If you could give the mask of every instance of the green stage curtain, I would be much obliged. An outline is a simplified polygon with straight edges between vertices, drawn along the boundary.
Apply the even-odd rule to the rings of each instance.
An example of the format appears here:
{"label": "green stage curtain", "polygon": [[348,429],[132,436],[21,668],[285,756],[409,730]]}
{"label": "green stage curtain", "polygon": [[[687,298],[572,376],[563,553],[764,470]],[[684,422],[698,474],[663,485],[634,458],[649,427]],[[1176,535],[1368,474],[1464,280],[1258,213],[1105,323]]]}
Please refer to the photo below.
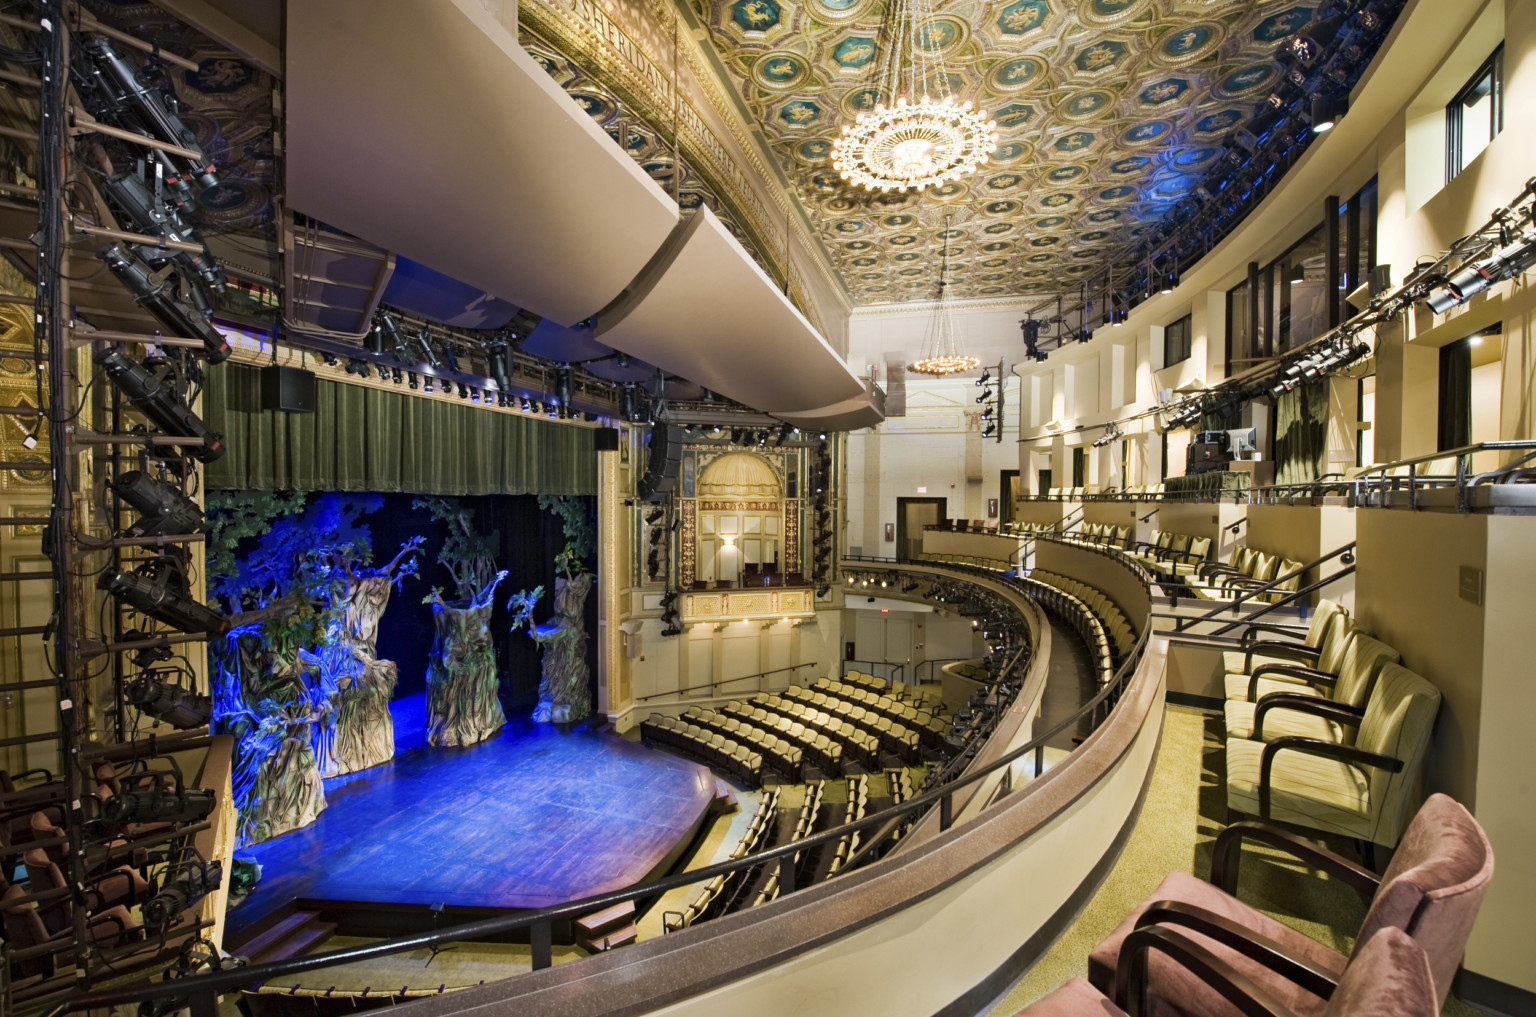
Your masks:
{"label": "green stage curtain", "polygon": [[258,370],[227,363],[208,370],[201,413],[209,428],[224,435],[226,454],[206,468],[206,486],[212,490],[288,490],[434,494],[448,496],[539,493],[591,496],[597,492],[597,463],[592,430],[495,411],[454,399],[428,398],[317,378],[316,412],[304,414],[260,410]]}
{"label": "green stage curtain", "polygon": [[1325,468],[1329,393],[1327,380],[1306,383],[1278,396],[1276,400],[1276,435],[1275,440],[1276,484],[1295,484],[1308,483],[1323,473]]}

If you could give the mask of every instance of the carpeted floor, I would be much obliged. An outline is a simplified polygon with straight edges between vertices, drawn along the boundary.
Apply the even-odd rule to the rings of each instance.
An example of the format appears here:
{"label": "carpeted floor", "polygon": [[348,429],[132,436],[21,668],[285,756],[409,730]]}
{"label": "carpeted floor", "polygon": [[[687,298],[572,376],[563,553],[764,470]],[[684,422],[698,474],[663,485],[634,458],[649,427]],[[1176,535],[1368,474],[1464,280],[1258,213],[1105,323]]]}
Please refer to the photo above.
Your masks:
{"label": "carpeted floor", "polygon": [[[1175,869],[1208,877],[1215,838],[1225,824],[1223,723],[1219,716],[1172,705],[1167,709],[1157,765],[1137,825],[1114,869],[1087,906],[1046,953],[988,1012],[988,1017],[1009,1017],[1076,975],[1086,975],[1088,952]],[[1244,848],[1239,898],[1293,927],[1345,953],[1352,949],[1352,934],[1364,918],[1366,902],[1352,889],[1313,873],[1287,857],[1264,848]],[[1444,1012],[1447,1017],[1471,1017],[1480,1013],[1451,997]],[[1352,845],[1337,839],[1327,845],[1347,857],[1355,857]]]}

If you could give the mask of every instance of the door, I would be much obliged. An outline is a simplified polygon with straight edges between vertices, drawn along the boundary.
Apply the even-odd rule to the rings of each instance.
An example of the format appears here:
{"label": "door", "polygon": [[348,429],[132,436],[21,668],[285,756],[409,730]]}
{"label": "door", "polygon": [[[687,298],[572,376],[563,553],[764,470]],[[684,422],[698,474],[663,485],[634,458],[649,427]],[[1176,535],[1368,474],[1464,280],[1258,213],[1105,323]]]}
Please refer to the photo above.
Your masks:
{"label": "door", "polygon": [[1037,491],[1038,495],[1043,497],[1049,493],[1052,485],[1052,470],[1048,469],[1039,469],[1037,472]]}
{"label": "door", "polygon": [[1020,489],[1020,478],[1018,470],[1002,470],[1000,477],[999,508],[1000,522],[1005,524],[1014,520],[1015,499],[1022,493]]}
{"label": "door", "polygon": [[945,498],[897,498],[897,557],[903,560],[913,560],[922,551],[923,527],[937,525],[941,518],[945,517]]}

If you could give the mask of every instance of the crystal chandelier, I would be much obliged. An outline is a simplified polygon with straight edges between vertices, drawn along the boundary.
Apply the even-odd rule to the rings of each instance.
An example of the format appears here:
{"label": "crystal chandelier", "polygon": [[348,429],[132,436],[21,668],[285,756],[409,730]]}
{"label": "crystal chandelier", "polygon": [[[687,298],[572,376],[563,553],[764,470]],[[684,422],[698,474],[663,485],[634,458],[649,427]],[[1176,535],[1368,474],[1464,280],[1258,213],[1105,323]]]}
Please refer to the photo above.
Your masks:
{"label": "crystal chandelier", "polygon": [[996,125],[983,110],[973,110],[971,101],[957,102],[955,95],[930,96],[929,90],[947,92],[950,78],[941,52],[946,42],[936,37],[929,0],[898,0],[892,10],[894,24],[876,88],[877,103],[872,111],[860,113],[854,124],[846,124],[833,143],[833,165],[847,181],[867,189],[887,191],[917,189],[970,175],[997,145]]}
{"label": "crystal chandelier", "polygon": [[[942,257],[937,306],[929,328],[925,355],[907,368],[912,372],[937,376],[944,376],[974,369],[980,365],[977,358],[960,354],[957,349],[953,319],[953,304],[948,287],[948,247]],[[951,218],[946,216],[946,234],[951,224]]]}

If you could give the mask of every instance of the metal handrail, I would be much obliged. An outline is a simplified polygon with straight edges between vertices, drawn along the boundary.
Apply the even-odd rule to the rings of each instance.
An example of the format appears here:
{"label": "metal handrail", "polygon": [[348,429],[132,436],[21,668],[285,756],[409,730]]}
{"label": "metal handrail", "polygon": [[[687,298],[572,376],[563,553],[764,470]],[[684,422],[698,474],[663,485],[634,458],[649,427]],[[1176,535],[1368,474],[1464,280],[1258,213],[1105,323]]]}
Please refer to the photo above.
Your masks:
{"label": "metal handrail", "polygon": [[[842,665],[861,664],[873,667],[893,669],[891,675],[873,675],[889,682],[895,682],[904,674],[907,662],[893,662],[853,659],[846,659],[840,662]],[[842,675],[848,673],[845,665],[841,670]]]}
{"label": "metal handrail", "polygon": [[[941,832],[952,825],[954,793],[980,781],[1044,747],[1048,741],[1089,716],[1095,728],[1114,706],[1145,651],[1151,627],[1146,626],[1114,675],[1089,701],[1044,733],[986,765],[945,784],[857,820],[795,841],[697,869],[531,912],[500,916],[355,947],[76,997],[47,1010],[48,1016],[177,996],[186,998],[192,1017],[216,1017],[218,995],[249,985],[347,962],[375,958],[441,944],[529,929],[533,948],[534,970],[552,966],[552,928],[556,921],[575,917],[778,861],[781,893],[793,891],[796,855],[905,815],[915,816],[938,804]],[[896,565],[895,559],[875,559]]]}
{"label": "metal handrail", "polygon": [[[1272,498],[1284,497],[1294,500],[1298,495],[1307,494],[1313,499],[1330,491],[1342,491],[1350,505],[1368,503],[1372,494],[1406,486],[1409,496],[1409,509],[1418,508],[1417,496],[1419,489],[1455,486],[1457,490],[1457,511],[1468,511],[1466,490],[1511,472],[1536,458],[1536,439],[1488,441],[1366,467],[1353,477],[1333,479],[1333,475],[1326,475],[1309,482],[1250,489],[1250,503],[1266,493]],[[1523,451],[1527,454],[1496,470],[1478,474],[1471,473],[1470,460],[1473,455],[1487,451]],[[1456,474],[1421,474],[1418,465],[1452,458],[1456,460]],[[1408,468],[1407,476],[1394,476],[1389,471]]]}
{"label": "metal handrail", "polygon": [[1236,610],[1238,606],[1260,596],[1275,593],[1274,587],[1294,577],[1298,577],[1335,558],[1343,558],[1344,567],[1317,581],[1290,593],[1279,601],[1267,603],[1263,609],[1253,614],[1231,622],[1211,635],[1220,635],[1240,625],[1250,624],[1253,620],[1300,599],[1355,572],[1354,560],[1355,540],[1350,542],[1264,585],[1252,589],[1229,602],[1218,604],[1205,614],[1194,616],[1179,615],[1174,631],[1183,632],[1187,626],[1217,621],[1222,613]]}
{"label": "metal handrail", "polygon": [[675,696],[714,688],[721,685],[758,678],[787,671],[793,671],[806,667],[814,667],[820,662],[812,661],[766,671],[753,674],[718,680],[707,685],[663,692],[637,698],[634,702],[639,703],[668,696]]}

